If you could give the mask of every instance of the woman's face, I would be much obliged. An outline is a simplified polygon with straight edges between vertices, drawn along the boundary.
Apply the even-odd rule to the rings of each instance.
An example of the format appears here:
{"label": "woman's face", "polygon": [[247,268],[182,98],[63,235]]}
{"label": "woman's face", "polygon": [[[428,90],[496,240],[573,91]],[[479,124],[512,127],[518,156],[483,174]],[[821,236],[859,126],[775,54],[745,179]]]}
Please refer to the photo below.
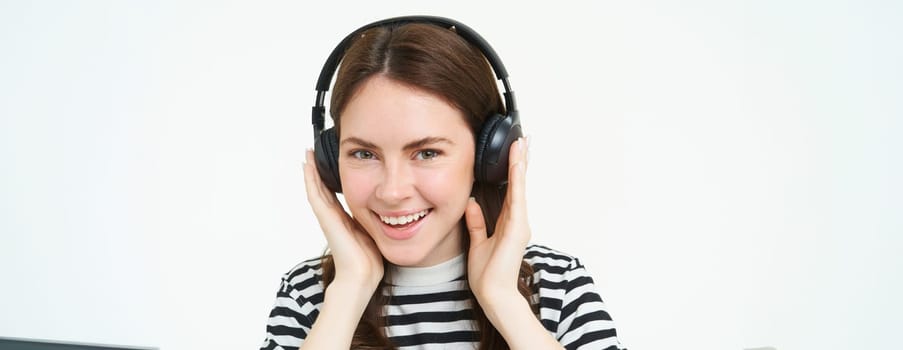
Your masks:
{"label": "woman's face", "polygon": [[461,242],[464,229],[460,224],[473,185],[474,137],[462,113],[439,97],[380,76],[375,76],[364,83],[346,106],[340,119],[339,168],[344,197],[353,216],[368,232],[385,258],[394,264],[402,266],[431,266],[447,260],[461,253]]}

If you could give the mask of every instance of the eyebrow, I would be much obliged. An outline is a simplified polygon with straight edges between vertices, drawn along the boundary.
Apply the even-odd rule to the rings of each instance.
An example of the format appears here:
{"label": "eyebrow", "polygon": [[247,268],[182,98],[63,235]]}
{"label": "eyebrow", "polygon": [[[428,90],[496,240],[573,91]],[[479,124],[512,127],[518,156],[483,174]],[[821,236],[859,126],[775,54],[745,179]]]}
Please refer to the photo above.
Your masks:
{"label": "eyebrow", "polygon": [[[447,143],[453,146],[455,143],[449,139],[442,137],[424,137],[424,138],[410,142],[403,146],[403,150],[407,151],[438,143]],[[355,137],[349,137],[341,141],[341,144],[352,143],[367,148],[376,149],[380,149],[378,146],[368,141]]]}

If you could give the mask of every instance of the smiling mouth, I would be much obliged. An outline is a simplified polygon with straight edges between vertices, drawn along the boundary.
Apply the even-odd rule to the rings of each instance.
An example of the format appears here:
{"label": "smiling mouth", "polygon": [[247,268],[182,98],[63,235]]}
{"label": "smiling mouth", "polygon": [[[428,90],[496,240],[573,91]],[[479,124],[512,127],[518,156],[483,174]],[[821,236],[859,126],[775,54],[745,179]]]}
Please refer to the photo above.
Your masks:
{"label": "smiling mouth", "polygon": [[403,216],[391,216],[379,215],[380,220],[385,224],[395,228],[403,228],[411,225],[416,223],[429,214],[432,209],[425,209],[418,212],[411,214]]}

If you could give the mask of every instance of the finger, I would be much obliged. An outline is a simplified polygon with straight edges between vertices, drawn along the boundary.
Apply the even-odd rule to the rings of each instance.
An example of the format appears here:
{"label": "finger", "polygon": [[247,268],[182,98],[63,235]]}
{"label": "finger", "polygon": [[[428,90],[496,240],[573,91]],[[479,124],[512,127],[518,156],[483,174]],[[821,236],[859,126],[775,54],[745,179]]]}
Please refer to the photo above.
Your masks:
{"label": "finger", "polygon": [[465,212],[465,219],[468,231],[470,235],[470,243],[471,247],[478,245],[487,239],[487,230],[483,214],[480,206],[472,196],[468,202]]}
{"label": "finger", "polygon": [[509,152],[509,186],[506,197],[506,204],[518,210],[525,209],[525,179],[528,142],[526,138],[521,137],[516,142],[512,144],[512,148]]}
{"label": "finger", "polygon": [[306,160],[303,165],[304,181],[308,200],[313,206],[317,201],[316,197],[320,195],[319,194],[317,179],[315,175],[316,169],[312,157],[311,151],[307,149],[306,154]]}
{"label": "finger", "polygon": [[334,193],[327,189],[325,185],[322,181],[317,170],[316,164],[312,150],[308,150],[306,156],[306,161],[304,165],[304,170],[305,188],[307,192],[308,201],[317,216],[322,218],[321,215],[331,211],[335,211],[338,204]]}
{"label": "finger", "polygon": [[326,187],[321,178],[317,167],[317,163],[315,159],[314,150],[308,149],[306,156],[307,162],[310,166],[312,170],[312,177],[315,184],[316,189],[319,194],[326,202],[331,204],[333,201],[331,200],[334,196],[332,192]]}
{"label": "finger", "polygon": [[322,229],[329,246],[333,250],[340,246],[347,245],[351,236],[339,234],[341,232],[349,232],[352,228],[346,226],[349,219],[350,219],[338,203],[334,193],[326,188],[319,176],[312,150],[308,150],[306,156],[306,161],[304,164],[304,172],[305,186],[307,193],[308,201]]}

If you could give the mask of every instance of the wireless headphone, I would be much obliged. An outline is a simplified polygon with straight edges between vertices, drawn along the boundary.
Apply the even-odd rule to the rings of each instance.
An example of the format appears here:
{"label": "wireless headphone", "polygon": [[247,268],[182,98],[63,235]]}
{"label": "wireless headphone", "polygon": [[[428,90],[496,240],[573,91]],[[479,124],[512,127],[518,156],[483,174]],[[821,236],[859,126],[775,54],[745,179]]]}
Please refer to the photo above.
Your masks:
{"label": "wireless headphone", "polygon": [[509,150],[512,143],[523,135],[518,116],[513,92],[509,85],[507,71],[492,47],[477,33],[465,25],[452,19],[432,16],[404,16],[377,21],[359,28],[344,38],[328,57],[321,71],[316,87],[317,94],[315,104],[312,109],[312,122],[314,131],[315,155],[316,163],[320,177],[329,189],[337,193],[342,192],[338,166],[339,150],[339,141],[334,127],[324,130],[325,116],[325,96],[337,68],[352,40],[368,29],[383,26],[394,26],[410,23],[422,23],[431,24],[448,29],[452,29],[465,40],[479,49],[490,64],[498,80],[502,81],[504,97],[507,115],[494,114],[485,120],[476,139],[474,174],[477,182],[495,185],[502,187],[507,183]]}

